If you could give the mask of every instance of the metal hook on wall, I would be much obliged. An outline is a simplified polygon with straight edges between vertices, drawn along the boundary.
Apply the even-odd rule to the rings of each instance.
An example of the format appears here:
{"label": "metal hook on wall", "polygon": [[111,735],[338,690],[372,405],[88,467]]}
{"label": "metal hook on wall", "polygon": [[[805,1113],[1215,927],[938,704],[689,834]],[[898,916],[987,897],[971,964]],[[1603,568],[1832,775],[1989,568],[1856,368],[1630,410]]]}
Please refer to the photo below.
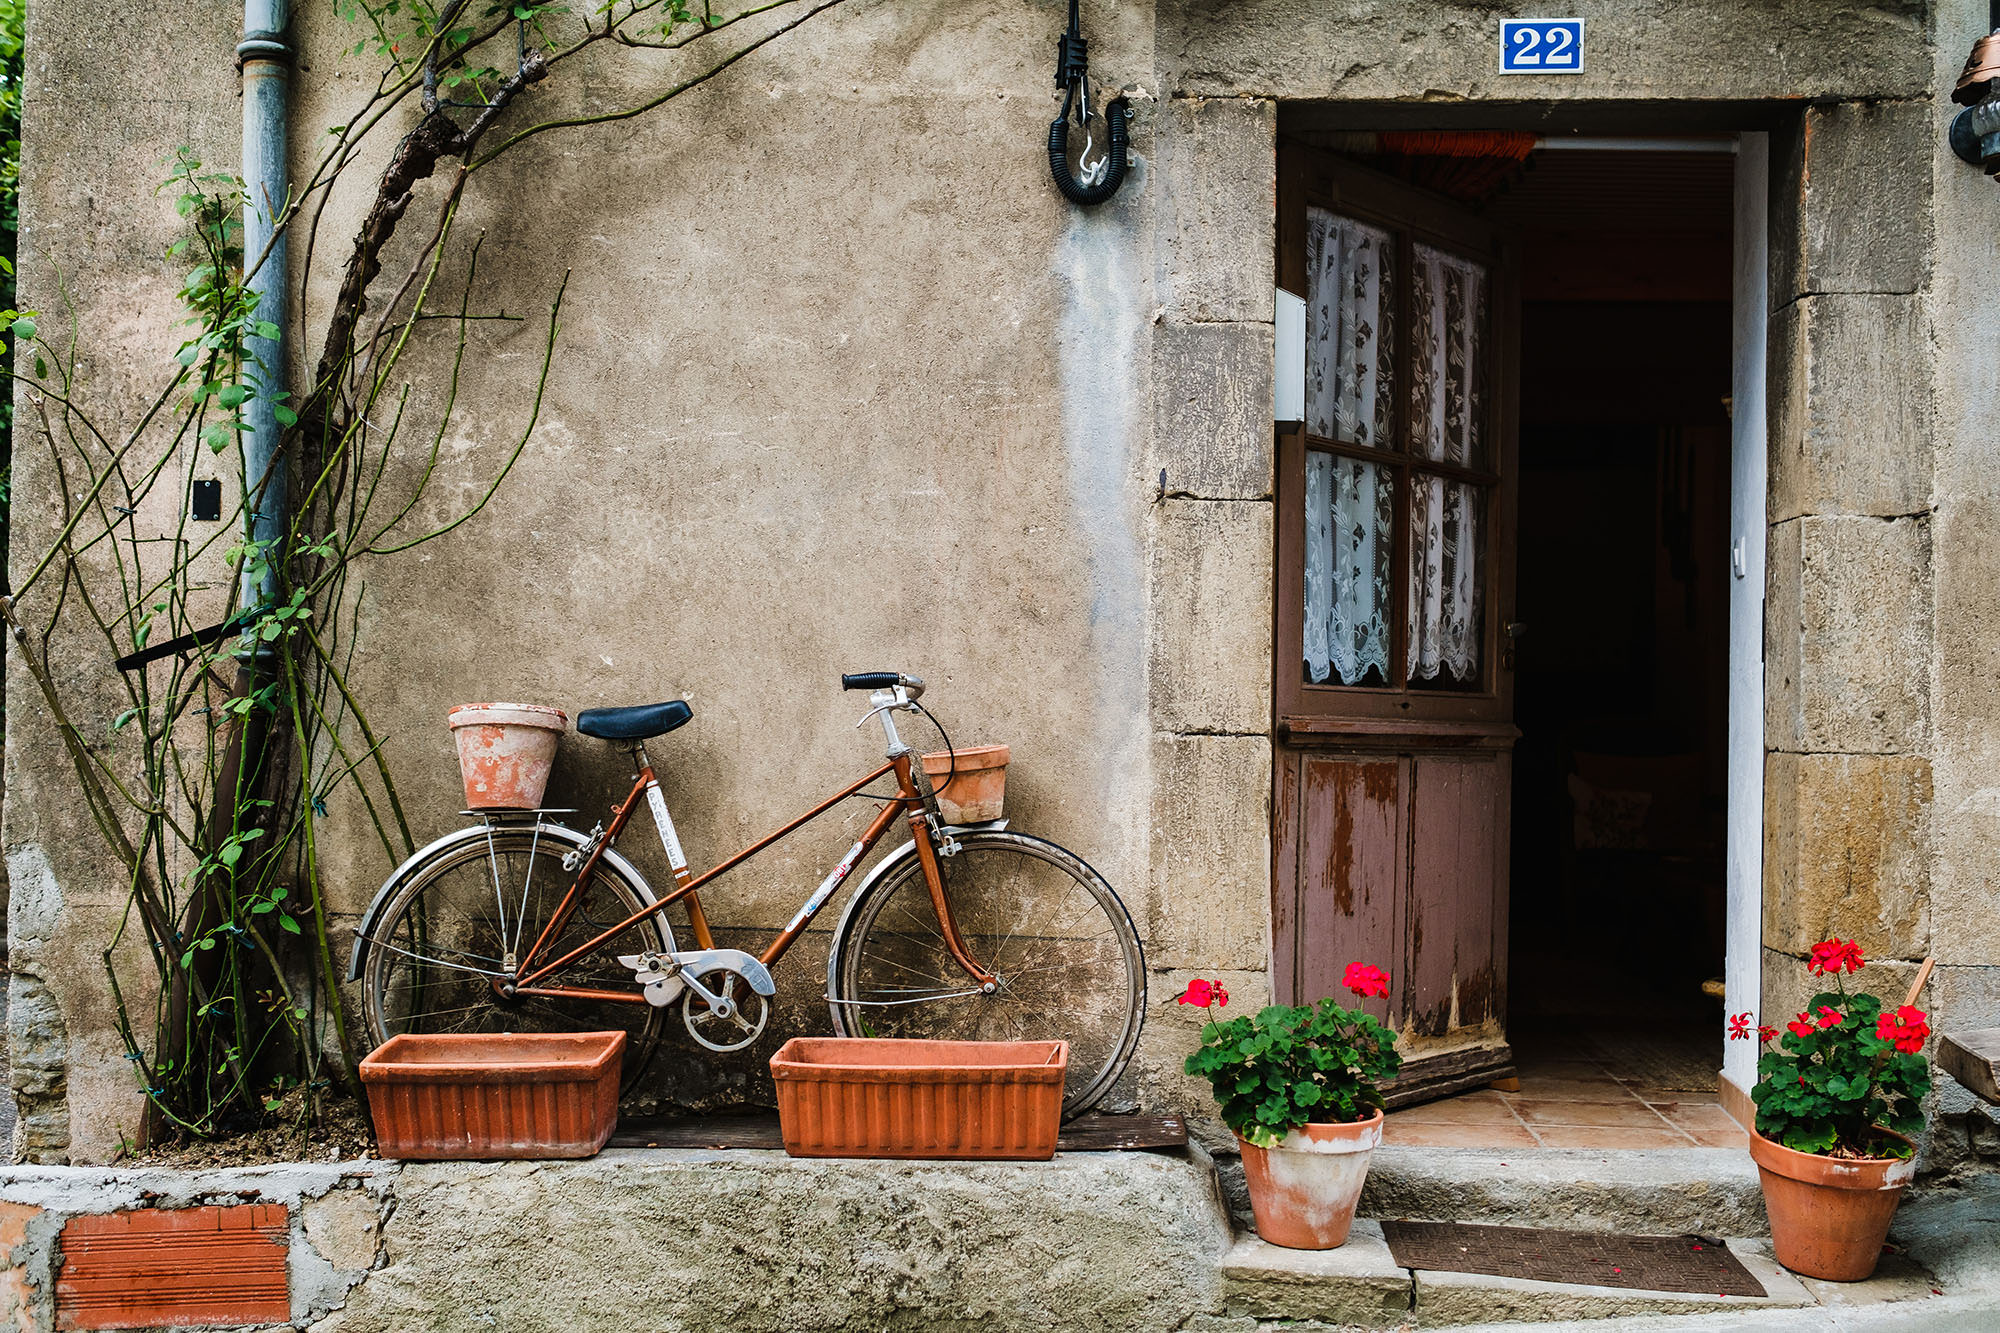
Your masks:
{"label": "metal hook on wall", "polygon": [[[1096,146],[1090,136],[1090,96],[1087,61],[1087,45],[1080,32],[1079,0],[1070,0],[1068,32],[1058,39],[1055,85],[1066,91],[1062,111],[1050,126],[1048,144],[1050,171],[1059,191],[1074,204],[1089,206],[1106,201],[1117,191],[1129,167],[1128,148],[1129,105],[1123,96],[1115,98],[1103,108],[1108,142],[1102,155],[1087,161]],[[1083,150],[1077,154],[1078,172],[1072,173],[1068,148],[1069,120],[1073,112],[1086,137]]]}

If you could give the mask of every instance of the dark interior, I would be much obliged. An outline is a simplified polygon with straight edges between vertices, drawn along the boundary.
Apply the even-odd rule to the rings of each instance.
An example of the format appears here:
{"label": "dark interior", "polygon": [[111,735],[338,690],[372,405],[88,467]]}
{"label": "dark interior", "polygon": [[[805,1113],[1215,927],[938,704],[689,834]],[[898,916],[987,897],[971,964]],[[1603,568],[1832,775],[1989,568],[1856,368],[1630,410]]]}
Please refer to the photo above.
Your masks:
{"label": "dark interior", "polygon": [[1728,593],[1731,159],[1724,153],[1547,152],[1486,210],[1522,243],[1517,692],[1512,834],[1510,1029],[1527,1050],[1579,1023],[1594,1028],[1628,1019],[1684,1024],[1690,1042],[1711,1048],[1720,1009],[1701,985],[1723,973]]}

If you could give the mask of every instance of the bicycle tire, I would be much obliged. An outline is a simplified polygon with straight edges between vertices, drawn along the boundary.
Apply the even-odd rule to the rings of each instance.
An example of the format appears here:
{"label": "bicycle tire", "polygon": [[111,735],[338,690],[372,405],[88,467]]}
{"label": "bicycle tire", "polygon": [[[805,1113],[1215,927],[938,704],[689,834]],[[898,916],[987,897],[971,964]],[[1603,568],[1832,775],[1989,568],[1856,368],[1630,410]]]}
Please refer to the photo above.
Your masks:
{"label": "bicycle tire", "polygon": [[1007,830],[958,833],[959,852],[939,859],[955,920],[973,958],[999,981],[999,990],[983,996],[945,947],[918,857],[912,856],[854,896],[835,929],[828,965],[828,997],[835,1030],[839,1035],[982,1040],[1068,1040],[1071,1045],[1062,1116],[1068,1120],[1097,1104],[1124,1073],[1138,1042],[1145,1011],[1144,953],[1129,913],[1107,882],[1081,858],[1052,842]]}
{"label": "bicycle tire", "polygon": [[[510,829],[451,846],[413,870],[376,920],[363,973],[363,1015],[373,1044],[403,1032],[542,1032],[626,1030],[628,1038],[620,1083],[628,1091],[642,1074],[659,1042],[663,1011],[649,1004],[560,1000],[546,997],[502,997],[490,984],[504,965],[504,940],[511,935],[516,952],[532,946],[575,876],[560,865],[572,848],[568,842],[536,837],[531,829]],[[637,911],[653,897],[601,860],[570,921],[540,957],[552,961]],[[618,964],[615,956],[667,948],[657,917],[638,923],[550,978],[551,983],[635,991],[633,973]],[[509,922],[497,884],[519,892],[520,907]],[[438,930],[449,932],[451,942],[430,938]],[[500,868],[520,864],[519,878]]]}

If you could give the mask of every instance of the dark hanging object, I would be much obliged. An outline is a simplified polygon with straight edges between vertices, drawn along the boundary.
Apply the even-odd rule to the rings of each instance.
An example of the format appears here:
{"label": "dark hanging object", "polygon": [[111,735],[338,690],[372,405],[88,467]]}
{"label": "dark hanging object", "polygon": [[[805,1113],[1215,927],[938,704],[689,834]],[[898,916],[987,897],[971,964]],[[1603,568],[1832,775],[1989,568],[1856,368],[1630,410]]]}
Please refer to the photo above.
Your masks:
{"label": "dark hanging object", "polygon": [[1123,96],[1113,99],[1103,110],[1108,132],[1108,151],[1094,169],[1085,169],[1085,180],[1078,180],[1070,169],[1068,151],[1069,118],[1074,111],[1078,125],[1086,125],[1091,115],[1086,43],[1080,33],[1079,0],[1070,0],[1068,33],[1059,38],[1055,82],[1066,93],[1062,111],[1050,126],[1048,145],[1051,174],[1062,195],[1073,203],[1086,206],[1102,203],[1116,193],[1127,171],[1129,106]]}

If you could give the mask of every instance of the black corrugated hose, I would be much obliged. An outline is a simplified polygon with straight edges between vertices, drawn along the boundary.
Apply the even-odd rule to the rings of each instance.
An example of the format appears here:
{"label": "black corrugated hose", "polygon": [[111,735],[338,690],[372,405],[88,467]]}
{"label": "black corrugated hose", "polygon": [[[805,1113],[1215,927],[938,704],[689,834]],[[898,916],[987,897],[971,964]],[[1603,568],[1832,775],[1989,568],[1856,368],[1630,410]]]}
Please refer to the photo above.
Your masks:
{"label": "black corrugated hose", "polygon": [[1069,117],[1074,109],[1079,125],[1088,121],[1090,110],[1086,43],[1080,34],[1079,0],[1070,0],[1068,32],[1058,40],[1056,85],[1067,90],[1062,111],[1050,126],[1048,145],[1050,172],[1060,192],[1072,203],[1087,206],[1102,203],[1117,191],[1127,173],[1129,105],[1121,95],[1105,107],[1108,141],[1106,169],[1101,179],[1088,185],[1078,181],[1069,169],[1067,145]]}

